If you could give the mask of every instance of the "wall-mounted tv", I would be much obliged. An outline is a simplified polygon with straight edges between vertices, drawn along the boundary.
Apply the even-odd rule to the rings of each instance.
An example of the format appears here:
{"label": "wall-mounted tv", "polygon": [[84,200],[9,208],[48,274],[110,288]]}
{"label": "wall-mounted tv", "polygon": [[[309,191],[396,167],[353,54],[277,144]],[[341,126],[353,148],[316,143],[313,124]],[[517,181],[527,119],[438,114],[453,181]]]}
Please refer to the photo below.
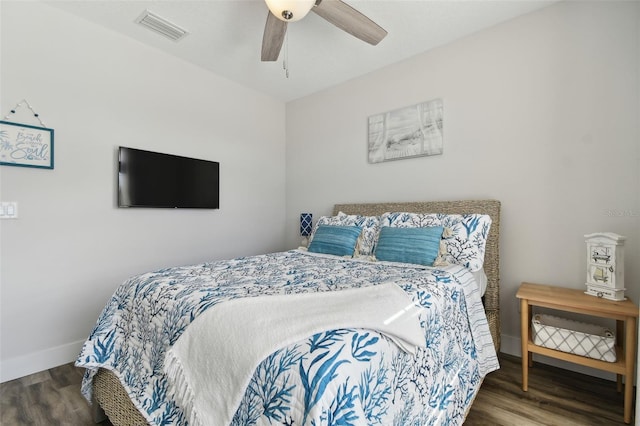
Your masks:
{"label": "wall-mounted tv", "polygon": [[118,156],[118,207],[183,208],[219,209],[219,163],[217,162],[166,154],[125,147],[119,147]]}

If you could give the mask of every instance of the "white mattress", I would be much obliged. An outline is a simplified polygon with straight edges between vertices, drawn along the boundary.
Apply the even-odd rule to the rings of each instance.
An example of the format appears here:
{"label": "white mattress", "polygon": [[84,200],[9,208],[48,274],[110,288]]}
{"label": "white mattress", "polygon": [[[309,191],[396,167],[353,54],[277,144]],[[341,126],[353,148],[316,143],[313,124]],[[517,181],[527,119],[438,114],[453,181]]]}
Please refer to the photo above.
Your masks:
{"label": "white mattress", "polygon": [[480,270],[471,273],[475,279],[478,284],[480,291],[481,296],[484,296],[487,286],[487,277],[484,271],[484,269],[480,269]]}

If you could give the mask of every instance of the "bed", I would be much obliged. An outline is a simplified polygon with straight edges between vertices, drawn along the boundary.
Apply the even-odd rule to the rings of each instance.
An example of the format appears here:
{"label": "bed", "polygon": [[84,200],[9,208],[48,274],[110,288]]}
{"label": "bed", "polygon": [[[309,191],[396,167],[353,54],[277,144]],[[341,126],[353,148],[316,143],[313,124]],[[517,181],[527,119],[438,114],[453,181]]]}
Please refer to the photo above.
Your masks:
{"label": "bed", "polygon": [[[482,319],[473,319],[467,332],[472,334],[458,345],[466,348],[466,355],[457,355],[441,341],[457,340],[455,329],[447,325],[448,339],[434,337],[431,348],[417,348],[422,360],[425,379],[416,380],[416,372],[403,376],[397,372],[412,366],[401,366],[400,360],[409,356],[387,332],[357,328],[325,330],[280,349],[258,366],[249,384],[255,388],[259,370],[268,377],[266,362],[292,361],[284,382],[271,398],[261,417],[251,416],[256,405],[248,390],[242,396],[241,403],[233,416],[232,424],[388,424],[406,424],[407,418],[418,424],[462,424],[485,375],[498,367],[496,353],[500,346],[499,284],[499,250],[500,202],[493,200],[347,204],[335,204],[333,215],[380,217],[389,212],[426,213],[445,215],[487,215],[490,219],[482,266],[487,285],[481,300]],[[167,313],[159,302],[151,316],[140,323],[174,322],[172,335],[148,356],[136,352],[136,347],[118,339],[125,335],[140,334],[140,330],[127,330],[129,318],[119,318],[115,329],[108,329],[109,321],[98,321],[75,365],[87,368],[82,392],[93,400],[96,411],[103,410],[114,425],[163,424],[208,423],[192,413],[196,406],[187,408],[173,377],[167,386],[154,385],[136,386],[141,381],[150,381],[169,374],[162,370],[165,359],[195,326],[186,327],[196,315],[198,321],[216,310],[207,308],[218,305],[202,296],[200,302],[188,315],[190,319],[181,322],[167,317],[176,313]],[[423,273],[421,268],[385,266],[385,262],[352,261],[328,255],[291,251],[257,257],[237,259],[223,266],[250,265],[254,276],[260,276],[273,295],[290,292],[291,281],[284,288],[265,283],[272,278],[262,267],[283,258],[316,266],[325,263],[328,270],[345,270],[344,277],[331,275],[331,284],[312,289],[316,293],[334,289],[345,289],[346,277],[360,276],[363,282],[385,285],[395,280],[406,290],[417,289],[408,280]],[[320,409],[319,397],[311,391],[299,395],[291,391],[291,380],[297,380],[301,377],[300,388],[309,388],[336,379],[337,386],[329,393],[333,400],[326,408]],[[465,268],[453,267],[445,267],[423,279],[425,285],[441,281],[465,282],[474,280]],[[451,289],[444,286],[447,290],[436,290],[424,297],[454,301],[468,310],[474,310],[473,299],[465,288]],[[134,287],[143,291],[149,279],[176,281],[176,267],[132,278]],[[141,376],[113,361],[113,352],[134,351],[126,359],[139,359],[141,369],[149,371]],[[323,363],[333,354],[328,348],[334,342],[350,342],[352,351],[348,360],[335,359],[335,363]],[[178,277],[197,280],[202,273],[178,268]],[[361,365],[359,372],[340,377],[340,368],[357,364]],[[323,375],[316,372],[315,382],[310,372],[315,361],[316,371],[320,365],[334,366]],[[111,300],[100,318],[125,303]],[[222,263],[199,265],[197,271],[221,268]],[[442,308],[446,316],[456,317],[450,306]],[[441,361],[427,361],[425,353],[437,350],[432,357]],[[154,299],[165,290],[154,290]],[[291,347],[304,351],[296,356]],[[302,408],[295,406],[298,399],[303,400]],[[216,271],[218,277],[231,273]],[[362,403],[354,409],[354,400]],[[322,352],[310,353],[311,347]],[[385,365],[382,360],[386,355],[389,359]],[[423,413],[420,418],[415,416],[416,411]],[[329,276],[326,271],[315,274]],[[428,300],[422,305],[432,307]],[[175,295],[160,296],[175,299]],[[492,351],[486,348],[488,339]]]}

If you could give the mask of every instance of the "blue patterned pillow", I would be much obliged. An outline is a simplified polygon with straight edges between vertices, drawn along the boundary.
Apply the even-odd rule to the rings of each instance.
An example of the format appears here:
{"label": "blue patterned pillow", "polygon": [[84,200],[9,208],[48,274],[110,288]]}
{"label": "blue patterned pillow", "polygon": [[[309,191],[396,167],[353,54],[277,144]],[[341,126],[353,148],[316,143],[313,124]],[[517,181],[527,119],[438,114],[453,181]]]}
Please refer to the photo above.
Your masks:
{"label": "blue patterned pillow", "polygon": [[374,246],[378,236],[380,220],[379,216],[373,216],[350,215],[340,212],[335,216],[322,216],[317,222],[314,230],[310,239],[312,241],[319,226],[327,225],[350,226],[357,226],[363,228],[359,238],[357,247],[358,251],[355,255],[366,256],[373,255]]}
{"label": "blue patterned pillow", "polygon": [[382,214],[380,227],[388,226],[393,227],[410,228],[434,226],[442,226],[451,230],[451,234],[443,238],[446,244],[447,252],[445,259],[447,263],[462,265],[474,272],[480,270],[483,266],[486,242],[489,233],[491,222],[490,216],[481,214],[428,214],[416,213],[395,212]]}
{"label": "blue patterned pillow", "polygon": [[441,239],[444,229],[442,226],[432,227],[402,228],[398,227],[382,227],[379,235],[378,242],[375,249],[375,256],[377,260],[417,264],[428,266],[432,266],[438,254]]}
{"label": "blue patterned pillow", "polygon": [[363,228],[355,226],[336,226],[322,225],[317,227],[312,240],[308,248],[310,252],[329,254],[340,256],[353,256],[355,251],[357,240]]}

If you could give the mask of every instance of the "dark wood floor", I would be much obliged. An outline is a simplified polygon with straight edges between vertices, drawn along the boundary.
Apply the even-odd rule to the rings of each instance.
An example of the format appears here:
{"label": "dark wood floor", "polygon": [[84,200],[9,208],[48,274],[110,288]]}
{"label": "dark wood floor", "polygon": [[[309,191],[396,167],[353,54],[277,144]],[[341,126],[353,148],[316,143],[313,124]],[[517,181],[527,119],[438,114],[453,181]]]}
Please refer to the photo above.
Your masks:
{"label": "dark wood floor", "polygon": [[[72,364],[66,364],[61,366],[18,379],[0,384],[0,425],[4,426],[23,425],[57,425],[72,426],[95,425],[89,405],[80,392],[80,385],[84,369],[77,368]],[[108,421],[101,425],[110,426]]]}
{"label": "dark wood floor", "polygon": [[500,358],[501,369],[487,376],[465,422],[465,426],[486,425],[499,426],[564,426],[569,425],[582,426],[609,426],[626,425],[623,421],[623,394],[616,391],[617,386],[614,382],[537,363],[530,369],[528,392],[523,392],[521,388],[522,380],[521,359],[511,356],[502,354]]}
{"label": "dark wood floor", "polygon": [[[528,392],[521,392],[521,380],[520,359],[502,354],[500,370],[487,376],[467,418],[465,426],[488,425],[494,426],[581,425],[590,426],[605,425],[610,426],[623,425],[623,396],[616,392],[616,383],[536,363],[530,372]],[[94,424],[89,406],[80,394],[79,387],[83,372],[69,363],[40,373],[0,384],[0,425],[6,426],[21,425],[52,425],[89,426]],[[107,420],[102,426],[110,425]]]}

